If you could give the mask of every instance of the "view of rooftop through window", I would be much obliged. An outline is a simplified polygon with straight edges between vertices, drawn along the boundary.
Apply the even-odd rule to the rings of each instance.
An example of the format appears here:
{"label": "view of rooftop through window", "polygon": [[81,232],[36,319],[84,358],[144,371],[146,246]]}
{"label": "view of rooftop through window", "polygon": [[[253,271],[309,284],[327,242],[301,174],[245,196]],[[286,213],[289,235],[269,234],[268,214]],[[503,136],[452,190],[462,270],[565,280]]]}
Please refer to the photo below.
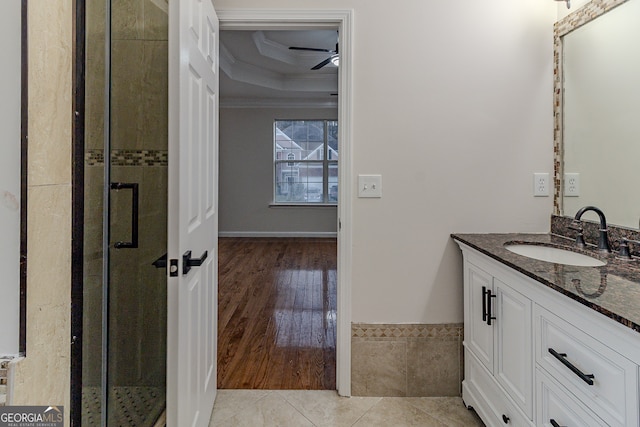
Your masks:
{"label": "view of rooftop through window", "polygon": [[274,128],[274,203],[311,204],[315,203],[326,204],[336,204],[338,197],[338,122],[334,120],[276,120]]}

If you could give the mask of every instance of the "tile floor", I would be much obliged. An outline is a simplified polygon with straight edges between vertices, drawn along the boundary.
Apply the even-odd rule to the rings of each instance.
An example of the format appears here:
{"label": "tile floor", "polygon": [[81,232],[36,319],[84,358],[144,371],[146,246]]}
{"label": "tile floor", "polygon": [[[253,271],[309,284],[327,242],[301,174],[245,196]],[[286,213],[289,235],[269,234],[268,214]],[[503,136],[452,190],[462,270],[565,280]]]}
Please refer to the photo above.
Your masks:
{"label": "tile floor", "polygon": [[392,427],[413,426],[438,427],[454,427],[485,426],[473,410],[467,410],[459,397],[404,398],[392,397],[361,397],[341,398],[333,391],[306,391],[294,390],[290,391],[246,390],[218,390],[210,427],[220,427],[224,426],[243,427],[275,426],[282,427],[340,427],[345,426],[364,427]]}

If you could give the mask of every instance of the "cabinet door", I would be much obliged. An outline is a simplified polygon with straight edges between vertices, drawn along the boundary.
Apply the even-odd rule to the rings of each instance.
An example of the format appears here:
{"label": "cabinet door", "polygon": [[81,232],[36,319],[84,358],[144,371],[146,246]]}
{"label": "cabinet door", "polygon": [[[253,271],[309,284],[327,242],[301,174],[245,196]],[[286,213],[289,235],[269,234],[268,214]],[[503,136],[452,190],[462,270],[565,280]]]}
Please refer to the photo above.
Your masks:
{"label": "cabinet door", "polygon": [[496,318],[496,340],[495,369],[494,376],[508,394],[528,417],[532,420],[533,392],[533,374],[532,355],[533,349],[532,340],[532,304],[529,299],[498,280],[494,278],[494,284],[496,295],[496,304],[494,314]]}
{"label": "cabinet door", "polygon": [[483,290],[489,290],[493,291],[493,277],[471,263],[465,262],[465,326],[464,330],[465,338],[465,345],[490,372],[493,373],[493,354],[494,350],[493,337],[493,325],[488,325],[486,318],[488,308],[487,299]]}

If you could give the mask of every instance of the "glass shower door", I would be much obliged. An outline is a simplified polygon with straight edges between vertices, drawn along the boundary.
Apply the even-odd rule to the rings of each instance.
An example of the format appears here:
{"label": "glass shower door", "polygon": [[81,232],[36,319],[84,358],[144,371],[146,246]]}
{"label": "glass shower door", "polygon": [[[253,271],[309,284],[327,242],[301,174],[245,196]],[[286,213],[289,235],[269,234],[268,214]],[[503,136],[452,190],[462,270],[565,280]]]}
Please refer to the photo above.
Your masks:
{"label": "glass shower door", "polygon": [[167,245],[167,78],[168,24],[164,0],[130,0],[123,2],[87,0],[86,148],[85,181],[85,265],[83,375],[83,425],[152,427],[165,409],[166,392],[167,283],[162,261]]}

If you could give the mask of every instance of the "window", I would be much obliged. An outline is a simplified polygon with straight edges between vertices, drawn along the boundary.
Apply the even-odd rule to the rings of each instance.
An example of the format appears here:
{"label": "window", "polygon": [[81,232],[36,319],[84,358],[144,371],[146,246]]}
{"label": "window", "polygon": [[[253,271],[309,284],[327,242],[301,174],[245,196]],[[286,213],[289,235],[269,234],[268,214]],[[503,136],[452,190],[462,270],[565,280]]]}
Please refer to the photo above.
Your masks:
{"label": "window", "polygon": [[338,199],[338,122],[334,120],[276,120],[274,128],[274,204],[336,204]]}

